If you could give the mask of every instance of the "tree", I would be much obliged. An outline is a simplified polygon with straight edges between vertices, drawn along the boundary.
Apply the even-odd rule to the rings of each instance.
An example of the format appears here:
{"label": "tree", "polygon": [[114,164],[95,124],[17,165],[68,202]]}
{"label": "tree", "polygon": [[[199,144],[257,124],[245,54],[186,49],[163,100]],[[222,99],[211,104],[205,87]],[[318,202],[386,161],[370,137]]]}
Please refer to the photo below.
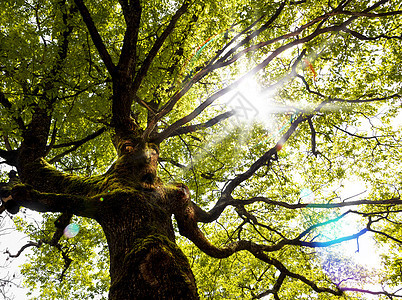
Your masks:
{"label": "tree", "polygon": [[[2,212],[18,213],[20,207],[44,213],[43,229],[37,232],[20,217],[15,218],[18,227],[30,233],[34,240],[22,248],[34,247],[37,255],[33,273],[25,272],[28,284],[35,285],[35,280],[42,284],[42,298],[89,298],[102,293],[107,286],[104,268],[110,258],[110,280],[109,299],[164,299],[233,298],[236,293],[245,298],[303,299],[318,294],[320,299],[355,298],[364,293],[400,297],[391,290],[400,284],[398,249],[401,245],[400,218],[400,135],[391,121],[400,113],[401,1],[237,1],[222,4],[212,1],[103,1],[93,2],[80,0],[38,1],[6,1],[1,12],[0,59],[1,162],[17,170],[2,187]],[[351,271],[368,272],[346,264],[346,258],[328,258],[322,269],[318,250],[355,240],[369,232],[395,252],[387,253],[382,291],[370,291],[357,282]],[[250,78],[259,82],[262,96],[273,92],[277,109],[272,119],[282,125],[274,132],[263,123],[256,123],[244,130],[242,125],[227,129],[236,112],[232,110],[223,111],[213,104]],[[344,199],[336,190],[347,180],[357,180],[370,188],[364,199]],[[335,225],[352,215],[360,217],[359,229],[346,235]],[[237,283],[212,284],[206,272],[214,263],[218,258],[222,267],[214,272]],[[73,220],[81,224],[82,232],[71,241],[63,237],[64,229]],[[42,269],[57,273],[64,286],[55,284]],[[194,269],[200,288],[198,292],[188,256],[197,261]],[[78,278],[84,282],[75,288],[65,277]],[[192,242],[176,242],[175,232]],[[94,253],[104,254],[94,269]],[[88,278],[90,274],[99,274],[97,279]],[[310,188],[299,191],[306,182]],[[308,195],[316,198],[308,203]],[[117,159],[107,168],[117,153]]]}

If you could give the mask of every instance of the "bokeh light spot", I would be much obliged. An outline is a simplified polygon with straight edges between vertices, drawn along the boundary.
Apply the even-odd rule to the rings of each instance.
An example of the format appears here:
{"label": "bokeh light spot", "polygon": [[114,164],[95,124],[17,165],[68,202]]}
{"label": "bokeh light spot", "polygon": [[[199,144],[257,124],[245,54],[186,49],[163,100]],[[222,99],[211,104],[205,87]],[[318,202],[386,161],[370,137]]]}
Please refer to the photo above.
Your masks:
{"label": "bokeh light spot", "polygon": [[63,234],[64,232],[64,236],[68,237],[66,238],[71,238],[75,237],[78,233],[80,229],[79,225],[74,223],[72,223],[65,227]]}

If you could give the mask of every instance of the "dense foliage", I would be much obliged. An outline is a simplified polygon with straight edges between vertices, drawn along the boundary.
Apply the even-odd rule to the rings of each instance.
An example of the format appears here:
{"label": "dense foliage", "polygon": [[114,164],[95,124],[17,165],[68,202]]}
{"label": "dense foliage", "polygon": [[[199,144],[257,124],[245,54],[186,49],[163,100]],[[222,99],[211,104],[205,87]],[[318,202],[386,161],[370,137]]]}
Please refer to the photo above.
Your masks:
{"label": "dense foliage", "polygon": [[[34,117],[41,109],[51,116],[50,132],[46,137],[46,160],[63,172],[88,177],[105,173],[117,155],[111,140],[119,111],[114,99],[121,90],[114,74],[129,71],[132,83],[131,116],[141,130],[160,144],[159,177],[166,183],[181,182],[189,186],[192,201],[211,214],[198,223],[210,242],[231,254],[214,259],[200,250],[198,244],[180,236],[175,222],[177,242],[190,261],[201,299],[336,299],[366,299],[370,293],[379,299],[390,299],[401,284],[401,257],[402,235],[399,215],[401,204],[401,130],[402,0],[243,1],[135,1],[27,0],[3,1],[0,16],[0,155],[3,165],[16,167],[20,147],[32,126]],[[109,263],[107,243],[100,226],[90,218],[74,217],[72,221],[80,226],[80,234],[70,239],[63,237],[53,243],[57,213],[44,213],[36,225],[26,220],[26,210],[22,209],[13,219],[18,230],[25,232],[31,239],[29,260],[21,267],[25,285],[37,294],[37,299],[106,299],[109,286]],[[375,238],[375,246],[382,249],[381,264],[375,267],[362,265],[353,260],[353,252],[366,245],[358,242],[367,236]],[[142,7],[136,33],[128,34],[132,16],[125,12],[131,4]],[[114,66],[127,65],[125,53],[136,62],[127,69],[113,70]],[[232,109],[236,100],[248,110],[234,114]]]}

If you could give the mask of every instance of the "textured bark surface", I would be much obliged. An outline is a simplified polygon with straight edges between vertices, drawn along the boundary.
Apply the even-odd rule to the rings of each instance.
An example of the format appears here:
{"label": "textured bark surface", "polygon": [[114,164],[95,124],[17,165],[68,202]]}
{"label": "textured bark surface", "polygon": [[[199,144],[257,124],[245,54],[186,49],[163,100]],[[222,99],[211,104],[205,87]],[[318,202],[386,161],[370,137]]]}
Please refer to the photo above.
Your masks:
{"label": "textured bark surface", "polygon": [[158,154],[159,148],[155,145],[144,142],[134,134],[127,136],[116,135],[114,141],[118,154],[118,159],[104,175],[85,178],[65,174],[56,170],[41,159],[19,166],[24,183],[13,187],[11,193],[13,200],[20,205],[40,211],[55,211],[83,216],[95,219],[102,227],[107,239],[110,255],[110,266],[111,286],[108,299],[118,300],[141,299],[198,299],[195,281],[187,258],[176,244],[172,220],[172,214],[180,210],[179,206],[189,202],[189,194],[183,192],[183,185],[164,185],[157,176]]}
{"label": "textured bark surface", "polygon": [[[164,200],[162,195],[156,191],[134,191],[130,192],[115,192],[111,197],[106,196],[101,205],[104,207],[97,217],[107,237],[110,255],[110,272],[111,278],[110,299],[198,299],[194,278],[187,259],[174,242],[174,235],[170,215],[167,211],[157,204],[158,201]],[[113,205],[123,201],[125,205]]]}
{"label": "textured bark surface", "polygon": [[115,142],[119,153],[119,159],[106,174],[101,186],[102,197],[98,200],[100,209],[96,209],[95,218],[101,225],[108,241],[110,256],[110,272],[111,278],[110,299],[198,299],[194,277],[187,259],[175,243],[174,233],[171,218],[175,200],[182,193],[174,187],[165,187],[157,177],[156,170],[157,166],[158,150],[156,146],[131,139],[123,139]]}

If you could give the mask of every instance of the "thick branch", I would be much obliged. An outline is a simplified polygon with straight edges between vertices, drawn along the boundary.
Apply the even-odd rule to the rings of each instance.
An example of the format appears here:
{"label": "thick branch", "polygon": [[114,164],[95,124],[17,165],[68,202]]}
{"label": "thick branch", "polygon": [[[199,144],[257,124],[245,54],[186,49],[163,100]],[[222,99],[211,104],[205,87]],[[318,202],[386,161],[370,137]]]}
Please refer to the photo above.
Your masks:
{"label": "thick branch", "polygon": [[60,194],[39,192],[28,185],[21,184],[13,187],[11,191],[12,200],[14,200],[17,205],[21,206],[40,212],[61,212],[80,216],[93,218],[95,213],[95,207],[93,204],[91,199],[81,196],[70,194]]}
{"label": "thick branch", "polygon": [[272,205],[280,206],[289,209],[312,208],[318,208],[329,209],[342,207],[346,207],[360,205],[402,205],[402,200],[399,198],[393,198],[385,200],[364,200],[350,201],[331,203],[299,203],[293,204],[281,201],[272,200],[268,198],[262,197],[254,197],[246,200],[232,199],[229,204],[232,205],[249,205],[256,202],[263,202]]}
{"label": "thick branch", "polygon": [[[275,12],[268,21],[264,24],[257,30],[254,31],[243,39],[242,41],[237,44],[220,59],[217,61],[221,62],[225,61],[228,57],[234,53],[240,48],[248,43],[254,38],[260,35],[263,31],[267,30],[280,15],[284,8],[287,1],[283,1],[276,10]],[[229,42],[233,44],[233,41]],[[245,32],[247,31],[243,31],[243,33]],[[227,46],[224,47],[227,48]],[[212,62],[214,61],[213,59]]]}
{"label": "thick branch", "polygon": [[[0,104],[4,106],[6,109],[11,110],[13,107],[11,102],[6,98],[4,93],[0,91]],[[13,116],[12,118],[16,123],[19,129],[24,130],[25,128],[25,124],[24,122],[20,116]]]}
{"label": "thick branch", "polygon": [[134,0],[122,6],[127,28],[126,29],[123,41],[123,44],[118,64],[117,69],[119,73],[119,77],[132,79],[135,71],[134,68],[135,68],[137,52],[137,43],[142,11],[141,5],[139,0]]}
{"label": "thick branch", "polygon": [[402,36],[390,36],[383,34],[373,37],[369,37],[362,34],[358,32],[345,28],[343,31],[350,34],[355,37],[361,40],[377,40],[382,38],[387,39],[402,39]]}
{"label": "thick branch", "polygon": [[56,169],[41,158],[26,165],[24,171],[26,174],[26,178],[21,178],[22,182],[33,186],[35,190],[46,193],[50,193],[71,194],[79,196],[87,196],[93,189],[95,184],[93,180],[98,180],[95,178],[82,178],[78,176],[64,173]]}
{"label": "thick branch", "polygon": [[172,191],[176,194],[173,198],[175,202],[174,205],[174,212],[177,222],[180,234],[188,238],[201,250],[212,257],[221,258],[225,258],[231,256],[233,253],[244,250],[250,251],[251,253],[263,251],[268,252],[272,252],[277,251],[288,245],[311,247],[326,247],[344,242],[345,241],[356,239],[368,231],[366,228],[355,234],[332,240],[325,242],[316,242],[300,241],[304,236],[311,231],[320,226],[324,226],[337,221],[346,215],[348,212],[332,220],[314,225],[309,228],[292,240],[284,238],[274,245],[261,245],[248,241],[241,240],[234,242],[223,248],[219,248],[210,243],[198,227],[197,222],[199,221],[200,213],[200,209],[194,203],[190,201],[188,188],[184,185],[178,184],[176,189]]}
{"label": "thick branch", "polygon": [[26,164],[31,162],[40,157],[45,157],[48,152],[47,142],[50,130],[52,117],[51,116],[54,104],[58,99],[57,94],[59,77],[60,77],[63,70],[64,64],[68,54],[69,46],[69,37],[73,29],[70,21],[71,15],[74,12],[75,8],[70,8],[69,13],[66,12],[67,7],[64,7],[65,3],[60,3],[63,7],[59,7],[63,12],[62,14],[63,28],[60,32],[60,38],[58,38],[56,59],[49,71],[48,76],[45,77],[40,84],[44,90],[40,98],[45,101],[46,106],[35,104],[31,120],[29,124],[22,134],[23,141],[19,150],[18,165],[18,171],[22,178],[26,178],[24,169]]}
{"label": "thick branch", "polygon": [[237,176],[233,179],[230,182],[222,192],[222,197],[224,198],[230,195],[237,186],[241,183],[253,176],[256,171],[261,167],[267,164],[277,153],[279,147],[286,143],[289,138],[293,134],[300,123],[304,122],[307,118],[302,115],[300,115],[291,125],[284,135],[281,137],[276,146],[267,151],[267,152],[254,163],[250,167],[246,172]]}
{"label": "thick branch", "polygon": [[230,111],[219,115],[204,123],[197,124],[178,128],[178,129],[168,136],[167,138],[183,134],[194,132],[203,129],[211,127],[217,124],[218,123],[223,121],[227,119],[236,114],[236,112],[234,111]]}
{"label": "thick branch", "polygon": [[105,45],[99,33],[87,8],[82,0],[73,0],[78,8],[83,19],[87,27],[95,46],[97,49],[110,75],[113,77],[115,72],[115,66],[110,55],[107,50]]}
{"label": "thick branch", "polygon": [[[299,280],[310,286],[314,290],[319,293],[323,293],[324,292],[336,295],[342,295],[343,291],[339,289],[334,290],[317,286],[314,282],[299,274],[294,273],[290,271],[278,260],[269,257],[263,252],[271,246],[261,246],[248,241],[241,241],[235,242],[223,248],[218,248],[209,243],[198,228],[194,222],[192,210],[187,207],[182,216],[178,214],[175,215],[179,225],[180,233],[189,238],[197,247],[210,256],[218,258],[224,258],[229,256],[236,252],[245,250],[253,254],[257,258],[267,263],[276,267],[281,272],[282,280],[285,275]],[[279,291],[280,281],[274,290]]]}
{"label": "thick branch", "polygon": [[60,144],[54,145],[53,148],[60,148],[72,146],[80,146],[89,141],[97,137],[106,131],[107,127],[103,127],[98,130],[82,139],[76,141],[68,142]]}
{"label": "thick branch", "polygon": [[146,75],[154,59],[158,53],[166,39],[171,33],[174,29],[178,21],[182,15],[186,13],[189,6],[190,2],[186,0],[173,16],[170,22],[161,35],[157,39],[148,54],[145,60],[142,64],[141,67],[136,76],[133,83],[133,90],[135,93],[140,86],[143,79]]}
{"label": "thick branch", "polygon": [[137,43],[142,11],[140,1],[135,0],[128,2],[122,2],[123,13],[124,15],[127,27],[124,36],[122,49],[120,55],[118,64],[116,68],[116,73],[113,79],[112,115],[113,116],[112,121],[114,127],[119,134],[125,134],[125,132],[132,132],[138,130],[138,126],[130,116],[132,104],[135,98],[135,93],[132,88],[137,60]]}
{"label": "thick branch", "polygon": [[51,119],[50,110],[41,108],[37,106],[34,111],[31,121],[28,126],[26,130],[22,133],[23,141],[19,149],[18,158],[18,172],[23,180],[25,177],[25,165],[31,163],[37,159],[45,156],[47,152],[47,143],[50,129],[51,125]]}
{"label": "thick branch", "polygon": [[17,166],[18,152],[17,150],[13,150],[9,151],[1,149],[0,150],[0,157],[4,159],[7,164],[11,166]]}
{"label": "thick branch", "polygon": [[317,156],[319,152],[316,149],[316,131],[315,129],[312,121],[311,118],[308,118],[308,123],[310,128],[311,134],[311,146],[313,155]]}
{"label": "thick branch", "polygon": [[91,134],[80,140],[66,143],[59,144],[54,146],[53,148],[59,148],[72,146],[74,146],[69,149],[57,155],[50,160],[49,159],[49,163],[53,163],[58,161],[63,157],[74,151],[87,142],[97,137],[106,131],[107,127],[102,127],[102,128]]}

